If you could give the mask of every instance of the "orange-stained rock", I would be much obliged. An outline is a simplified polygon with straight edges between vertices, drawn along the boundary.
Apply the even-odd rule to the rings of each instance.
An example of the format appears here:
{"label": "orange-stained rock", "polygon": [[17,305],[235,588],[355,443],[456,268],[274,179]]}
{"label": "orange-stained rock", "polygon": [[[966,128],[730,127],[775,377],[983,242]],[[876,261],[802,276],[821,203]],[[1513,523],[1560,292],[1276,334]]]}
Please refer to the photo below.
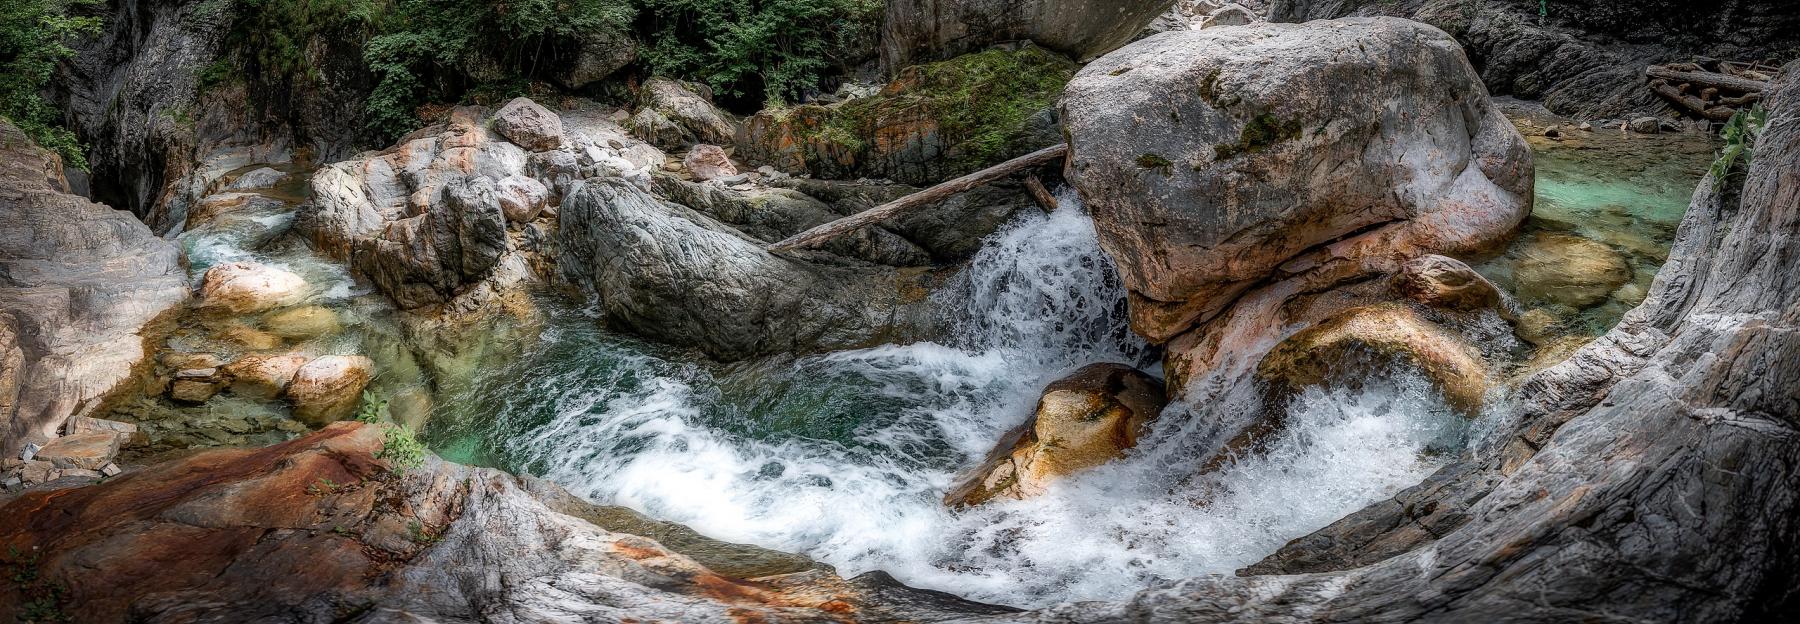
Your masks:
{"label": "orange-stained rock", "polygon": [[200,308],[234,314],[254,313],[297,303],[306,295],[306,281],[299,276],[286,270],[253,262],[236,262],[212,266],[204,275],[200,291]]}
{"label": "orange-stained rock", "polygon": [[1463,338],[1421,317],[1405,304],[1387,303],[1348,310],[1281,342],[1262,359],[1256,371],[1260,378],[1298,387],[1323,383],[1339,374],[1355,371],[1357,350],[1366,350],[1379,357],[1394,358],[1419,369],[1443,394],[1451,406],[1466,415],[1479,413],[1486,390],[1487,367],[1479,352]]}
{"label": "orange-stained rock", "polygon": [[229,389],[234,394],[250,398],[267,400],[280,396],[301,368],[309,360],[309,356],[298,354],[270,355],[253,354],[244,356],[222,368],[222,372],[231,379]]}
{"label": "orange-stained rock", "polygon": [[97,470],[109,463],[118,454],[122,438],[116,433],[108,430],[67,435],[54,439],[38,451],[33,459],[50,462],[55,468],[66,469],[73,468],[89,470]]}
{"label": "orange-stained rock", "polygon": [[[766,571],[779,576],[751,581],[725,576],[696,559],[761,549],[710,540],[683,527],[649,520],[625,510],[592,505],[548,482],[426,458],[420,466],[398,475],[377,455],[384,446],[385,427],[345,421],[298,439],[262,448],[209,451],[138,470],[90,487],[26,492],[0,507],[0,552],[30,553],[32,576],[0,584],[0,621],[25,620],[25,604],[53,594],[57,612],[72,622],[177,622],[336,621],[378,605],[381,621],[490,621],[495,614],[570,613],[642,615],[644,621],[765,622],[918,621],[921,606],[964,615],[998,614],[1009,611],[868,577],[847,581],[802,559]],[[628,531],[654,532],[669,539],[661,543]]]}
{"label": "orange-stained rock", "polygon": [[1022,499],[1038,495],[1054,481],[1113,460],[1135,446],[1139,437],[1167,404],[1161,381],[1122,364],[1092,364],[1046,387],[1031,418],[1006,435],[981,465],[960,479],[945,496],[946,505],[978,505],[998,497]]}
{"label": "orange-stained rock", "polygon": [[284,392],[292,405],[295,418],[316,426],[322,426],[347,417],[353,413],[360,402],[362,390],[366,387],[373,374],[373,361],[363,356],[328,355],[315,358],[299,368]]}

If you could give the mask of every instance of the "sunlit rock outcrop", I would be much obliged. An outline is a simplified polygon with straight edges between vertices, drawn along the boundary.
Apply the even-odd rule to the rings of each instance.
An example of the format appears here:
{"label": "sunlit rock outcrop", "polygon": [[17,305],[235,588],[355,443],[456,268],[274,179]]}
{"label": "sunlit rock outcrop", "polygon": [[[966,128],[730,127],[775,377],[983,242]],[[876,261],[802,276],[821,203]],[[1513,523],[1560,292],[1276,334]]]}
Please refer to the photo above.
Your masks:
{"label": "sunlit rock outcrop", "polygon": [[157,236],[131,215],[68,193],[60,162],[51,154],[36,147],[11,123],[0,122],[0,425],[0,456],[15,458],[26,443],[43,443],[55,436],[65,420],[87,408],[128,377],[133,366],[145,356],[141,334],[146,324],[187,300],[188,288],[178,246]]}

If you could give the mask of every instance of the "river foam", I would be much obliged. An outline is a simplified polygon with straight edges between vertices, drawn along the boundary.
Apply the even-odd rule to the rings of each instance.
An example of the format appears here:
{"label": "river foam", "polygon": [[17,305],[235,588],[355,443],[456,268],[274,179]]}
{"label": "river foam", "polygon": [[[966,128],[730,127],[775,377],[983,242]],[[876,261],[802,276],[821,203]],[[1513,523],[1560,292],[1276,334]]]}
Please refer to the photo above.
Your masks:
{"label": "river foam", "polygon": [[1122,289],[1077,200],[1067,195],[1059,212],[1026,214],[994,236],[937,302],[956,327],[944,341],[723,366],[699,362],[580,323],[550,329],[542,347],[514,369],[492,376],[466,404],[479,418],[457,418],[434,438],[452,459],[485,459],[547,477],[598,503],[624,505],[722,539],[802,553],[836,567],[845,576],[881,569],[914,586],[950,591],[976,600],[1021,606],[1125,596],[1151,583],[1207,573],[1226,573],[1268,555],[1282,544],[1415,483],[1443,464],[1431,450],[1457,444],[1463,426],[1421,380],[1403,374],[1372,380],[1355,390],[1309,389],[1293,399],[1289,427],[1265,454],[1242,459],[1216,474],[1201,475],[1177,430],[1189,413],[1170,413],[1132,456],[1062,482],[1041,497],[952,512],[940,500],[952,481],[1029,413],[1043,385],[1086,364],[1103,361],[1137,363],[1148,350],[1127,328]]}

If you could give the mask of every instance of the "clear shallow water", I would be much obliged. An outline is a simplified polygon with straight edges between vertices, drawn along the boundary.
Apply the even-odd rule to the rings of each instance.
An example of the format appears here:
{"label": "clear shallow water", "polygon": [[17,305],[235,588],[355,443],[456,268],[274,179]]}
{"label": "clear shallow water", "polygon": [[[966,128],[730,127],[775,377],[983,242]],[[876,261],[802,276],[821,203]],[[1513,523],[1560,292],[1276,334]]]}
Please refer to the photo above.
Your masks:
{"label": "clear shallow water", "polygon": [[1421,381],[1404,375],[1372,382],[1357,390],[1309,391],[1295,398],[1290,429],[1267,452],[1212,475],[1202,475],[1178,430],[1191,421],[1175,407],[1133,456],[1068,480],[1041,497],[952,512],[940,500],[954,478],[990,450],[1001,434],[1026,418],[1044,384],[1085,364],[1104,361],[1138,363],[1147,350],[1126,328],[1122,292],[1084,214],[1070,196],[1056,215],[1027,214],[1000,233],[937,300],[954,329],[945,341],[731,365],[714,364],[608,333],[580,316],[564,312],[535,351],[439,410],[428,433],[434,448],[449,459],[499,465],[547,477],[598,503],[624,505],[719,538],[806,554],[849,575],[881,569],[914,586],[946,590],[978,600],[1023,606],[1124,596],[1158,580],[1232,571],[1271,553],[1284,543],[1415,483],[1443,464],[1437,451],[1458,446],[1466,428]]}
{"label": "clear shallow water", "polygon": [[[1562,141],[1545,138],[1536,126],[1556,125],[1560,120],[1517,120],[1533,148],[1536,179],[1534,212],[1511,249],[1474,267],[1504,289],[1515,292],[1514,266],[1534,232],[1562,232],[1602,243],[1622,257],[1633,272],[1627,284],[1635,286],[1631,299],[1613,298],[1586,309],[1555,309],[1569,331],[1597,337],[1615,325],[1624,313],[1637,305],[1663,263],[1697,184],[1714,157],[1715,141],[1704,133],[1644,135],[1623,133],[1615,128],[1564,132]],[[1524,300],[1526,307],[1539,307],[1547,302]]]}

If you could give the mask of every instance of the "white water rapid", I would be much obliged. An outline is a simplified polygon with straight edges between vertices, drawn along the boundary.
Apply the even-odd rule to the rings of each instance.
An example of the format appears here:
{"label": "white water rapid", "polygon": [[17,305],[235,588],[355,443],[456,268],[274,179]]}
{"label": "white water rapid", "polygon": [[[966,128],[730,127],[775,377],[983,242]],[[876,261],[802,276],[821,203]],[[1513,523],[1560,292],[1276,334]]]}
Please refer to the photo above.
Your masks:
{"label": "white water rapid", "polygon": [[[1147,349],[1126,329],[1122,290],[1081,206],[1067,194],[1058,213],[1027,213],[995,236],[938,300],[956,328],[953,340],[727,366],[695,362],[601,330],[585,319],[551,328],[542,347],[513,369],[493,376],[470,402],[480,424],[459,434],[493,462],[548,477],[597,503],[624,505],[717,538],[805,554],[851,575],[880,569],[913,586],[944,590],[980,601],[1029,607],[1083,599],[1120,598],[1157,581],[1230,571],[1269,555],[1284,543],[1417,482],[1443,464],[1435,450],[1456,445],[1466,428],[1421,381],[1405,376],[1367,381],[1358,391],[1309,389],[1292,401],[1289,427],[1267,454],[1242,460],[1215,475],[1195,476],[1197,462],[1181,448],[1180,425],[1194,416],[1175,405],[1134,455],[1069,480],[1040,497],[951,512],[940,500],[955,476],[988,452],[1000,435],[1027,416],[1044,384],[1090,362],[1138,363]],[[454,443],[441,450],[459,460]]]}

